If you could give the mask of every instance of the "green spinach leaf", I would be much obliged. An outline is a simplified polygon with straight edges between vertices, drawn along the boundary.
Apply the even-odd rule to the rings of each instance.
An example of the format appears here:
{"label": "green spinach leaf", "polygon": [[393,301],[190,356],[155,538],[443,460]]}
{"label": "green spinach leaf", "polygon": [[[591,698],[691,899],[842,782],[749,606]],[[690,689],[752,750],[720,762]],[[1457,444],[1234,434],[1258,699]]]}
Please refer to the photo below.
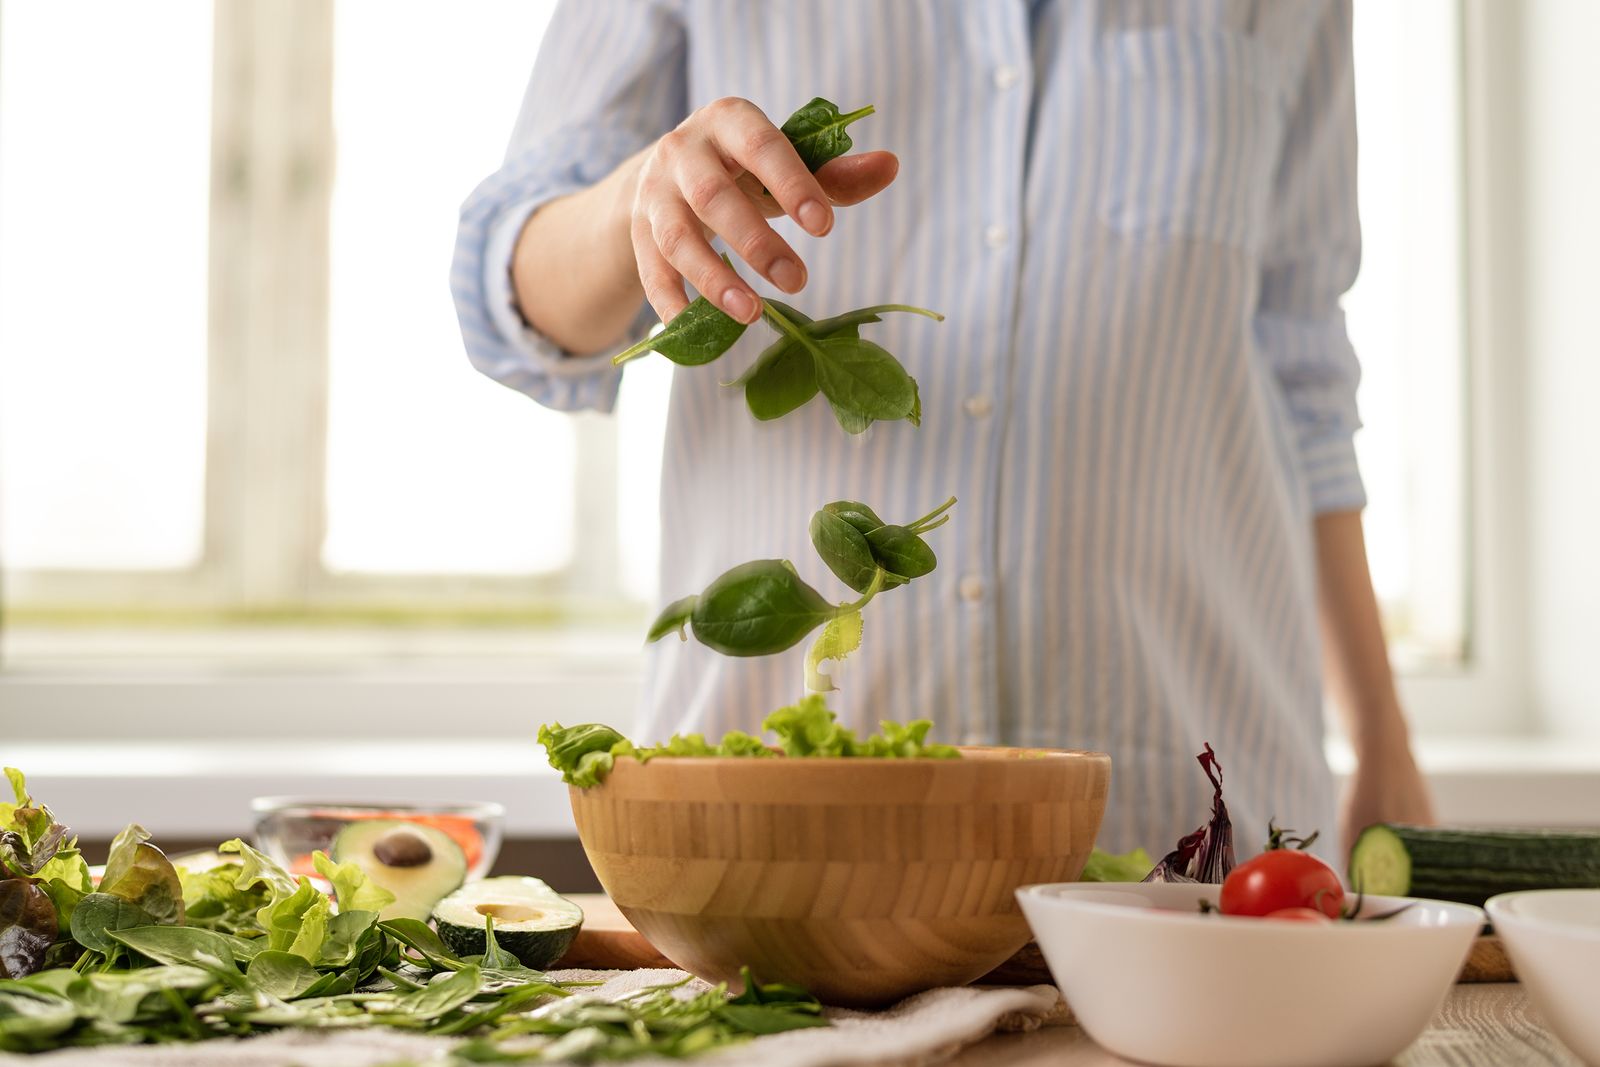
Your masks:
{"label": "green spinach leaf", "polygon": [[701,595],[690,620],[696,639],[716,651],[733,656],[758,656],[781,652],[799,643],[807,634],[833,616],[838,610],[799,577],[790,564],[782,560],[758,560],[736,566],[714,580]]}
{"label": "green spinach leaf", "polygon": [[873,530],[864,537],[878,566],[894,575],[906,579],[921,577],[936,569],[937,559],[932,549],[920,536],[904,526],[886,525]]}
{"label": "green spinach leaf", "polygon": [[835,335],[816,342],[821,354],[816,360],[816,375],[820,390],[837,412],[842,411],[857,417],[846,429],[859,425],[859,419],[891,421],[909,418],[913,415],[917,399],[915,382],[896,359],[882,347],[863,339]]}
{"label": "green spinach leaf", "polygon": [[108,956],[118,950],[119,944],[110,934],[118,930],[158,925],[159,919],[145,911],[137,904],[111,894],[95,892],[86,895],[75,905],[69,927],[73,940],[83,947]]}
{"label": "green spinach leaf", "polygon": [[715,361],[728,351],[742,336],[748,324],[737,321],[720,310],[704,296],[698,296],[660,330],[613,357],[613,365],[620,365],[653,351],[682,366],[699,366]]}
{"label": "green spinach leaf", "polygon": [[280,950],[266,950],[258,954],[249,964],[246,975],[255,989],[270,996],[287,1001],[293,1000],[305,994],[320,982],[324,976],[319,970],[301,956]]}
{"label": "green spinach leaf", "polygon": [[699,598],[691,595],[672,602],[663,609],[652,624],[647,635],[647,643],[656,641],[670,633],[677,632],[682,639],[687,639],[685,628],[689,623]]}
{"label": "green spinach leaf", "polygon": [[874,107],[869,105],[856,111],[841,114],[836,104],[821,97],[816,97],[793,113],[784,123],[781,128],[808,169],[814,172],[827,162],[848,152],[854,145],[846,129],[851,123],[874,113]]}
{"label": "green spinach leaf", "polygon": [[813,514],[809,529],[811,540],[819,556],[835,576],[855,592],[864,594],[872,584],[880,566],[865,535],[847,519],[825,507]]}

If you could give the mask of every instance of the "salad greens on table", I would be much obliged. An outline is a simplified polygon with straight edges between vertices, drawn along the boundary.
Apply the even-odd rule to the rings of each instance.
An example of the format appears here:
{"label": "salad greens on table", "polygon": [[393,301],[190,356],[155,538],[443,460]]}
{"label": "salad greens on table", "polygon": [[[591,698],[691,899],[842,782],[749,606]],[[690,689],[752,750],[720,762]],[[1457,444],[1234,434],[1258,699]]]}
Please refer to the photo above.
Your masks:
{"label": "salad greens on table", "polygon": [[550,765],[570,784],[584,789],[600,784],[610,773],[618,758],[631,758],[643,763],[659,756],[682,757],[769,757],[959,758],[959,751],[952,746],[926,742],[931,720],[916,720],[904,725],[882,721],[878,733],[858,738],[855,732],[839,724],[822,696],[812,693],[795,705],[777,710],[766,717],[762,729],[777,736],[777,748],[770,747],[758,737],[734,730],[713,745],[700,734],[675,735],[661,746],[637,746],[611,727],[600,724],[586,724],[564,727],[557,723],[541,726],[537,740],[545,747]]}
{"label": "salad greens on table", "polygon": [[[762,298],[762,320],[778,335],[744,374],[724,385],[743,389],[750,412],[761,421],[775,420],[809,403],[819,392],[826,398],[840,426],[848,433],[861,434],[875,421],[906,421],[920,425],[921,405],[916,383],[892,353],[860,336],[860,326],[881,322],[884,314],[909,312],[942,322],[939,312],[904,304],[879,304],[816,321],[783,301]],[[700,295],[660,330],[615,356],[612,362],[619,365],[654,351],[680,366],[701,366],[721,358],[742,336],[748,325],[727,315]],[[781,128],[812,172],[853,147],[846,126],[874,112],[871,106],[842,115],[832,102],[817,97],[793,114]]]}
{"label": "salad greens on table", "polygon": [[562,982],[524,965],[496,942],[492,915],[486,919],[483,953],[457,957],[428,923],[412,918],[378,919],[394,895],[370,882],[359,866],[315,853],[315,870],[333,889],[333,899],[239,839],[225,842],[217,852],[237,860],[193,871],[174,865],[136,824],[117,836],[97,887],[68,829],[29,795],[22,772],[7,768],[15,803],[0,803],[0,1051],[35,1052],[65,1047],[205,1040],[293,1027],[319,1029],[382,1026],[470,1039],[451,1054],[461,1062],[612,1060],[644,1055],[686,1056],[764,1034],[827,1024],[814,997],[795,987],[759,984],[746,972],[746,992],[731,998],[725,986],[691,995],[672,986],[648,989],[616,1002],[600,1002],[580,991],[588,983]]}

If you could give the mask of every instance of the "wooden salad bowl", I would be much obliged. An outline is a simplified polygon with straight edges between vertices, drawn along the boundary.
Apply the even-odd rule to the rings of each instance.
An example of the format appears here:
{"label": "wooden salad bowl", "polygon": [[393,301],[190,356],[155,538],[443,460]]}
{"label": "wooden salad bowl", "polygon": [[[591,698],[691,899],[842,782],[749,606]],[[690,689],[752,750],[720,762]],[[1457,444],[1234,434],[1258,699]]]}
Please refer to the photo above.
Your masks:
{"label": "wooden salad bowl", "polygon": [[1013,894],[1020,885],[1074,880],[1087,860],[1103,817],[1112,766],[1106,754],[1046,749],[963,748],[960,760],[657,758],[643,765],[623,758],[600,787],[569,790],[579,837],[602,886],[631,923],[667,958],[700,978],[737,984],[744,964],[761,980],[803,984],[827,1004],[879,1006],[929,988],[965,984],[987,973],[1021,948],[1031,935]]}

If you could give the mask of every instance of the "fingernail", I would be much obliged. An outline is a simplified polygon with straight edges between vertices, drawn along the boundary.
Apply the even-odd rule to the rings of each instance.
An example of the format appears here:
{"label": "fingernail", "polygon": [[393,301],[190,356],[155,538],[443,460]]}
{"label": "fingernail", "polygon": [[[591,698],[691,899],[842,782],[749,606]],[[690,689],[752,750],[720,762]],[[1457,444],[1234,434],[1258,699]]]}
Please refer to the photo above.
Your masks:
{"label": "fingernail", "polygon": [[797,219],[807,231],[816,236],[821,236],[827,231],[829,224],[829,211],[817,200],[807,200],[800,205],[797,211]]}
{"label": "fingernail", "polygon": [[755,300],[747,291],[737,287],[730,287],[723,292],[722,301],[723,309],[734,318],[743,322],[751,322],[757,315],[757,306]]}
{"label": "fingernail", "polygon": [[769,269],[769,277],[783,290],[790,293],[798,292],[803,286],[805,279],[804,271],[793,260],[786,258],[779,258],[772,263]]}

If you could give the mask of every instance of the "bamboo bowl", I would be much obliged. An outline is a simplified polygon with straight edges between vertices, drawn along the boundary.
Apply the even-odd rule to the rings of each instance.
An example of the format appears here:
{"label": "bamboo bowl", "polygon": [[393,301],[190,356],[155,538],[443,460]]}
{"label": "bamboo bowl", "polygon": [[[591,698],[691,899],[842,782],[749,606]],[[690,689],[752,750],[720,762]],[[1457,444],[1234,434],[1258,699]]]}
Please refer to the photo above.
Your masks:
{"label": "bamboo bowl", "polygon": [[960,760],[657,758],[644,765],[621,759],[602,786],[569,790],[579,837],[603,887],[625,916],[666,958],[703,979],[737,984],[742,964],[764,981],[798,982],[831,1005],[878,1006],[926,989],[972,982],[1008,958],[1030,939],[1014,895],[1020,885],[1074,880],[1088,859],[1104,812],[1111,762],[1106,754],[1044,749],[964,748]]}

